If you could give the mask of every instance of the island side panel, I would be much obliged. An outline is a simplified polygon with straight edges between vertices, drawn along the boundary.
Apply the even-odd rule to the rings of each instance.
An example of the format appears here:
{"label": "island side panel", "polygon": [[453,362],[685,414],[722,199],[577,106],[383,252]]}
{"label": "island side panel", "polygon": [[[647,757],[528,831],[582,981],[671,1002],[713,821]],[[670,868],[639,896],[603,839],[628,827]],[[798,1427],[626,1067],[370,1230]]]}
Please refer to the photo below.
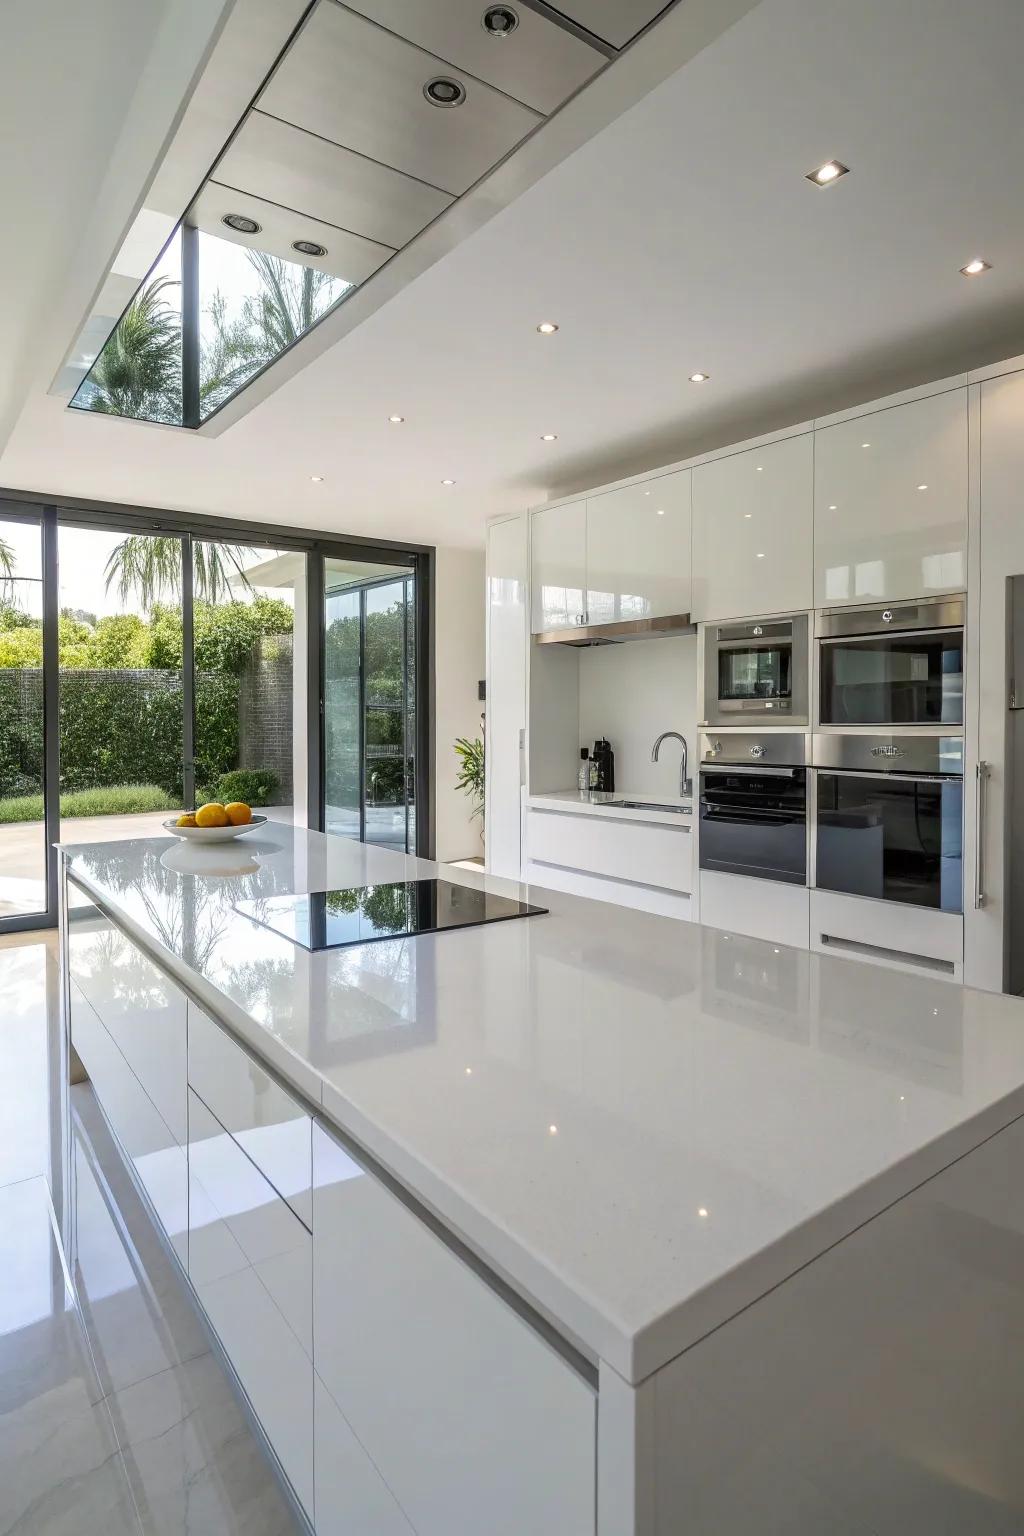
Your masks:
{"label": "island side panel", "polygon": [[1002,1536],[1024,1530],[1024,1460],[1019,1443],[1024,1410],[1024,1121],[1018,1120],[886,1210],[653,1376],[653,1517],[634,1528],[640,1536],[904,1536]]}

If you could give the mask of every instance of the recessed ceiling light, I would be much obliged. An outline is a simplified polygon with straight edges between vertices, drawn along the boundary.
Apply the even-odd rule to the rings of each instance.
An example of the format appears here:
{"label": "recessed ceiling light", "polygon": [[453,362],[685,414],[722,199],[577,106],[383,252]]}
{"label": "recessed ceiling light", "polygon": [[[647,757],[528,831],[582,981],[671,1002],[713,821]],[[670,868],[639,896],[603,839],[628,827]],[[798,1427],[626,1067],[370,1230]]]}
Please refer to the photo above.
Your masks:
{"label": "recessed ceiling light", "polygon": [[557,440],[557,434],[551,433],[546,433],[541,435],[541,440],[545,442],[552,442]]}
{"label": "recessed ceiling light", "polygon": [[503,39],[516,30],[520,24],[518,15],[512,7],[507,5],[495,5],[487,7],[482,18],[482,26],[489,36],[498,39]]}
{"label": "recessed ceiling light", "polygon": [[762,552],[758,552],[756,557],[759,559],[765,558],[765,554]]}
{"label": "recessed ceiling light", "polygon": [[656,509],[656,515],[661,516],[665,515],[664,509]]}
{"label": "recessed ceiling light", "polygon": [[959,270],[962,276],[969,277],[979,275],[991,269],[991,263],[979,257],[975,257]]}
{"label": "recessed ceiling light", "polygon": [[871,443],[866,441],[861,444],[862,449],[870,449]]}
{"label": "recessed ceiling light", "polygon": [[806,175],[806,179],[820,187],[829,186],[848,173],[849,168],[837,160],[829,160],[824,163]]}
{"label": "recessed ceiling light", "polygon": [[222,223],[236,232],[251,235],[259,233],[261,229],[260,224],[251,218],[241,214],[229,214],[222,217]]}
{"label": "recessed ceiling light", "polygon": [[650,490],[646,490],[643,492],[644,496],[649,496],[652,494]]}
{"label": "recessed ceiling light", "polygon": [[554,1136],[558,1134],[558,1128],[556,1124],[551,1124],[548,1128],[549,1135]]}
{"label": "recessed ceiling light", "polygon": [[916,489],[920,492],[926,491],[928,488],[928,484],[919,484]]}
{"label": "recessed ceiling light", "polygon": [[327,248],[316,242],[308,240],[299,240],[292,243],[292,249],[301,254],[314,258],[321,258],[327,255]]}
{"label": "recessed ceiling light", "polygon": [[404,416],[397,414],[393,414],[388,417],[389,424],[402,424],[405,420]]}
{"label": "recessed ceiling light", "polygon": [[458,81],[450,77],[434,77],[423,86],[423,94],[430,104],[443,108],[452,108],[460,106],[466,99],[466,88]]}
{"label": "recessed ceiling light", "polygon": [[757,472],[763,472],[763,466],[759,465],[756,468]]}
{"label": "recessed ceiling light", "polygon": [[830,504],[828,510],[833,511],[837,510],[837,504]]}
{"label": "recessed ceiling light", "polygon": [[697,1213],[700,1218],[708,1218],[708,1210],[703,1207],[699,1207]]}
{"label": "recessed ceiling light", "polygon": [[558,324],[548,321],[539,323],[536,328],[537,332],[543,335],[551,335],[555,333],[559,330]]}
{"label": "recessed ceiling light", "polygon": [[752,514],[748,512],[744,514],[744,518],[748,520],[752,518]]}
{"label": "recessed ceiling light", "polygon": [[697,384],[705,382],[709,379],[709,375],[703,372],[698,371],[689,376],[689,381]]}
{"label": "recessed ceiling light", "polygon": [[323,483],[324,477],[320,475],[312,475],[310,478],[313,483]]}
{"label": "recessed ceiling light", "polygon": [[446,478],[441,481],[443,486],[449,487],[455,485],[456,481],[451,478]]}

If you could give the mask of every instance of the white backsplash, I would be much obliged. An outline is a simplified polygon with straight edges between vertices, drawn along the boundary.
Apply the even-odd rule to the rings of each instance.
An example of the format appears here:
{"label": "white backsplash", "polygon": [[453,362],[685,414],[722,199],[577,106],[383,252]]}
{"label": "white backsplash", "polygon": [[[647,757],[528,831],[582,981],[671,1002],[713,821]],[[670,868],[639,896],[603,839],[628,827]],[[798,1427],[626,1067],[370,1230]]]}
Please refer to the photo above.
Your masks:
{"label": "white backsplash", "polygon": [[651,749],[657,736],[668,729],[684,734],[689,749],[690,773],[694,777],[697,754],[697,639],[695,634],[579,650],[579,723],[581,744],[592,746],[595,739],[604,735],[611,742],[615,756],[615,789],[632,795],[678,795],[681,749],[676,741],[665,742],[659,763],[651,762]]}

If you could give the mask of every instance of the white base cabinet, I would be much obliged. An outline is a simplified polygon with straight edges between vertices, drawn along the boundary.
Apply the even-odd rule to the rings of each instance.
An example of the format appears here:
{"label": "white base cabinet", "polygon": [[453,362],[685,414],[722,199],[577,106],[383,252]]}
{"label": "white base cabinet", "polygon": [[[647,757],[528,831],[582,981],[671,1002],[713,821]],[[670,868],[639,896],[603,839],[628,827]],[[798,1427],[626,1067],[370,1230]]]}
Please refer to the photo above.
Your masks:
{"label": "white base cabinet", "polygon": [[[330,1397],[380,1473],[418,1536],[444,1536],[480,1531],[496,1536],[589,1536],[595,1529],[596,1394],[589,1384],[420,1219],[317,1124],[314,1128],[314,1334],[317,1374]],[[364,1536],[376,1536],[377,1526],[361,1527]]]}
{"label": "white base cabinet", "polygon": [[706,870],[700,870],[701,924],[777,944],[807,949],[809,934],[809,894],[806,887]]}
{"label": "white base cabinet", "polygon": [[817,889],[811,893],[811,949],[912,972],[963,981],[964,923],[962,915],[906,905],[896,909],[895,904]]}

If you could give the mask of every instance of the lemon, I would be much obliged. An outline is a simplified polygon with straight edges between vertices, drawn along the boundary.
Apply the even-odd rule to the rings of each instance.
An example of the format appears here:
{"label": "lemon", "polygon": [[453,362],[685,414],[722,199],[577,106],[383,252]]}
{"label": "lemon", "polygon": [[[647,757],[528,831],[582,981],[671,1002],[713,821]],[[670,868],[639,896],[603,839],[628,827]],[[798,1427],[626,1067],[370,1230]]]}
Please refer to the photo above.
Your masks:
{"label": "lemon", "polygon": [[177,819],[176,823],[177,827],[194,828],[198,825],[195,813],[185,812]]}
{"label": "lemon", "polygon": [[201,828],[220,828],[228,825],[228,816],[224,806],[218,802],[211,802],[201,807],[196,813],[196,825]]}
{"label": "lemon", "polygon": [[230,802],[225,807],[225,811],[230,824],[238,826],[250,824],[252,818],[252,811],[250,806],[243,802]]}

